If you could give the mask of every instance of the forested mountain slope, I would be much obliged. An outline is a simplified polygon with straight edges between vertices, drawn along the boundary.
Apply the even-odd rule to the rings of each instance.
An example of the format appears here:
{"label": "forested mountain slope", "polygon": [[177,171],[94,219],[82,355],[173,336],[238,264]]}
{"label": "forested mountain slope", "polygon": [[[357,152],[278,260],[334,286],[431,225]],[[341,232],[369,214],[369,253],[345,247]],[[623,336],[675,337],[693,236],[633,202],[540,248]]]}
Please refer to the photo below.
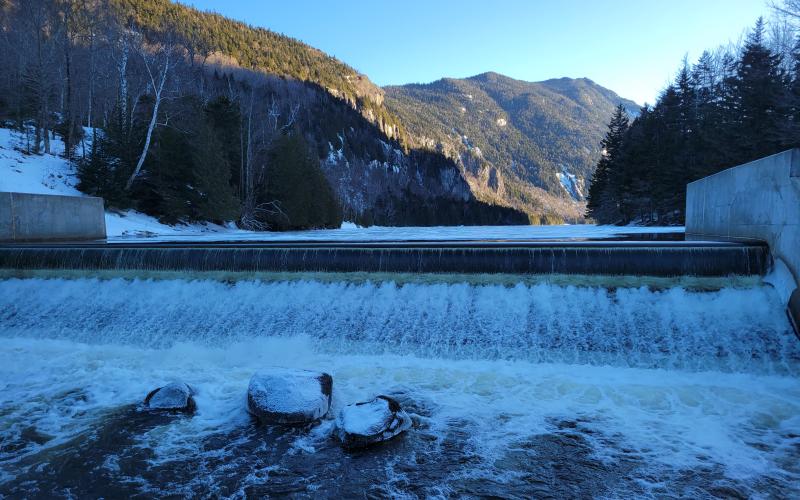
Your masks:
{"label": "forested mountain slope", "polygon": [[368,78],[343,62],[296,39],[265,29],[251,26],[212,12],[202,12],[190,7],[167,0],[107,0],[110,14],[124,24],[129,24],[153,36],[161,36],[167,33],[186,42],[186,47],[191,58],[201,64],[209,64],[232,68],[243,68],[317,84],[361,111],[371,121],[376,122],[389,137],[396,137],[399,133],[399,123],[385,111],[383,105],[383,90],[371,82]]}
{"label": "forested mountain slope", "polygon": [[486,73],[465,79],[444,79],[431,83],[386,87],[386,105],[392,114],[399,116],[409,133],[409,141],[412,145],[440,151],[457,162],[467,178],[474,193],[483,200],[515,207],[544,222],[582,221],[585,186],[600,155],[600,142],[607,122],[617,104],[622,104],[633,116],[639,111],[636,104],[589,80],[564,78],[537,82],[524,82],[494,73]]}
{"label": "forested mountain slope", "polygon": [[[440,154],[411,148],[400,140],[401,128],[382,105],[383,93],[367,79],[339,61],[293,39],[164,0],[10,0],[0,5],[0,121],[27,134],[27,154],[50,152],[52,140],[64,141],[64,154],[77,167],[82,192],[103,196],[111,206],[137,209],[166,221],[235,220],[248,229],[284,229],[337,226],[343,218],[367,224],[400,225],[528,223],[525,214],[476,200],[456,163]],[[84,132],[87,128],[96,134],[87,149]]]}

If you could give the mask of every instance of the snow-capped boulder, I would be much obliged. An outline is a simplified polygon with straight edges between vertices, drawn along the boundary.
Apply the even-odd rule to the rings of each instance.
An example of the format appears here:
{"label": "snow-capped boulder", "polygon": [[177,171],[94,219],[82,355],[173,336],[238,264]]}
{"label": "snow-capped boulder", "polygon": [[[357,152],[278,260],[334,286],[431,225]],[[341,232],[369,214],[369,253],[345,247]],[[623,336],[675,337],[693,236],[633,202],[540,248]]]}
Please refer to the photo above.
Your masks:
{"label": "snow-capped boulder", "polygon": [[151,391],[145,398],[144,403],[147,408],[153,410],[164,410],[193,412],[196,408],[196,404],[193,398],[194,390],[186,384],[180,381],[176,381]]}
{"label": "snow-capped boulder", "polygon": [[412,424],[412,419],[401,407],[398,402],[387,396],[380,395],[370,401],[357,403],[345,406],[339,413],[336,420],[338,436],[345,448],[360,448],[388,440],[410,428]]}
{"label": "snow-capped boulder", "polygon": [[324,416],[330,408],[332,388],[332,377],[327,373],[293,369],[273,368],[253,375],[249,384],[247,401],[248,411],[260,421],[278,424],[302,424],[312,422]]}

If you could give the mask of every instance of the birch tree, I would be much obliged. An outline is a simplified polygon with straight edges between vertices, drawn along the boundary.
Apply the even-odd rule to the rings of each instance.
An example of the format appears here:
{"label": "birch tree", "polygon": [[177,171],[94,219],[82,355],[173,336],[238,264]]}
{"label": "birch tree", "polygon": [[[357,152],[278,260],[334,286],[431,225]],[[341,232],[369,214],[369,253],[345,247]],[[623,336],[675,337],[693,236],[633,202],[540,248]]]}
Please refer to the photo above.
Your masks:
{"label": "birch tree", "polygon": [[149,151],[152,135],[157,123],[159,109],[164,98],[166,85],[175,64],[175,49],[171,41],[160,45],[157,50],[151,52],[145,44],[141,44],[139,52],[143,60],[149,82],[149,90],[152,94],[154,100],[151,115],[146,132],[144,145],[134,170],[125,185],[125,191],[129,190],[140,173]]}

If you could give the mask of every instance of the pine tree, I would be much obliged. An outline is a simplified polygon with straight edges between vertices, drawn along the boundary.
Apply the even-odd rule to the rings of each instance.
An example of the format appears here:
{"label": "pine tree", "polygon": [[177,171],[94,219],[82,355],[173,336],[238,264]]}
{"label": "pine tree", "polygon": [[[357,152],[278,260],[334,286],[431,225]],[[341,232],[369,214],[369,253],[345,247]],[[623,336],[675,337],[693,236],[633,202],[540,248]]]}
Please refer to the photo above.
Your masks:
{"label": "pine tree", "polygon": [[226,163],[231,171],[228,177],[232,185],[238,189],[241,182],[240,175],[242,156],[242,150],[240,129],[242,121],[238,104],[232,101],[227,96],[219,96],[206,103],[205,110],[207,117],[216,137],[219,141]]}
{"label": "pine tree", "polygon": [[614,169],[620,158],[621,148],[624,134],[628,127],[629,122],[627,113],[621,104],[616,108],[608,127],[606,135],[601,142],[601,155],[590,186],[587,203],[587,216],[592,218],[601,223],[618,222],[621,216],[619,203],[620,187],[625,181],[625,173]]}
{"label": "pine tree", "polygon": [[695,156],[695,162],[694,167],[691,171],[691,180],[698,179],[717,171],[721,165],[725,165],[725,160],[720,153],[722,149],[720,145],[727,142],[727,137],[731,134],[730,127],[725,125],[733,120],[724,113],[722,93],[724,73],[720,71],[718,61],[706,50],[697,61],[692,70],[692,80],[695,91],[697,115],[696,120],[696,129],[693,134],[692,143]]}
{"label": "pine tree", "polygon": [[739,121],[735,140],[741,160],[750,161],[777,152],[781,147],[787,124],[787,114],[784,82],[781,70],[781,55],[772,53],[766,46],[764,40],[765,27],[763,19],[759,18],[752,32],[748,36],[737,69],[736,77],[732,81],[732,89],[736,111]]}
{"label": "pine tree", "polygon": [[195,192],[193,217],[199,220],[207,220],[217,222],[231,221],[238,217],[240,207],[240,203],[230,182],[231,171],[223,144],[218,140],[211,125],[203,123],[191,141],[193,187]]}
{"label": "pine tree", "polygon": [[133,206],[132,196],[124,190],[125,181],[134,168],[136,151],[139,147],[138,140],[140,130],[130,127],[129,123],[124,123],[119,105],[114,110],[106,128],[94,131],[92,135],[89,155],[79,161],[77,170],[79,182],[77,188],[83,192],[96,196],[103,197],[108,205],[120,208],[129,208]]}
{"label": "pine tree", "polygon": [[323,173],[318,160],[298,131],[293,130],[277,139],[269,154],[269,164],[267,184],[260,200],[261,204],[270,204],[273,208],[272,213],[265,218],[271,228],[278,230],[340,227],[342,220],[341,211],[333,191]]}
{"label": "pine tree", "polygon": [[789,148],[800,147],[800,39],[799,37],[792,53],[793,63],[793,69],[791,77],[788,81],[788,89],[787,94],[788,106],[788,123],[785,137],[783,147],[787,149]]}
{"label": "pine tree", "polygon": [[[652,110],[645,107],[622,136],[618,153],[610,153],[604,142],[606,153],[600,161],[589,191],[588,213],[600,222],[657,222],[662,224],[683,223],[686,183],[729,167],[775,153],[800,144],[800,41],[794,56],[794,69],[791,76],[782,70],[781,55],[771,52],[765,41],[763,20],[759,19],[739,54],[728,52],[715,56],[705,52],[691,70],[685,61],[674,82],[662,92]],[[613,119],[606,141],[612,142]]]}

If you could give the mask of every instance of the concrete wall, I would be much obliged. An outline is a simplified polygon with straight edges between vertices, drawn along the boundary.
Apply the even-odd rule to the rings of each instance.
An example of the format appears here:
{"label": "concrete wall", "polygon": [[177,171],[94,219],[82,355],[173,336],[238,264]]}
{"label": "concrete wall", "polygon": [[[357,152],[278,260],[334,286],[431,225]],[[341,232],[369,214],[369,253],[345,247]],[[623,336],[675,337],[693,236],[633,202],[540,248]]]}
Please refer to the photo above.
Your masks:
{"label": "concrete wall", "polygon": [[[761,240],[768,243],[774,259],[782,262],[792,275],[795,288],[800,284],[800,149],[793,149],[729,169],[691,183],[687,187],[686,228],[687,238],[698,239],[746,240]],[[784,292],[784,300],[789,302],[790,289]]]}
{"label": "concrete wall", "polygon": [[88,240],[106,238],[104,207],[102,198],[31,194],[23,193],[0,192],[0,241]]}

